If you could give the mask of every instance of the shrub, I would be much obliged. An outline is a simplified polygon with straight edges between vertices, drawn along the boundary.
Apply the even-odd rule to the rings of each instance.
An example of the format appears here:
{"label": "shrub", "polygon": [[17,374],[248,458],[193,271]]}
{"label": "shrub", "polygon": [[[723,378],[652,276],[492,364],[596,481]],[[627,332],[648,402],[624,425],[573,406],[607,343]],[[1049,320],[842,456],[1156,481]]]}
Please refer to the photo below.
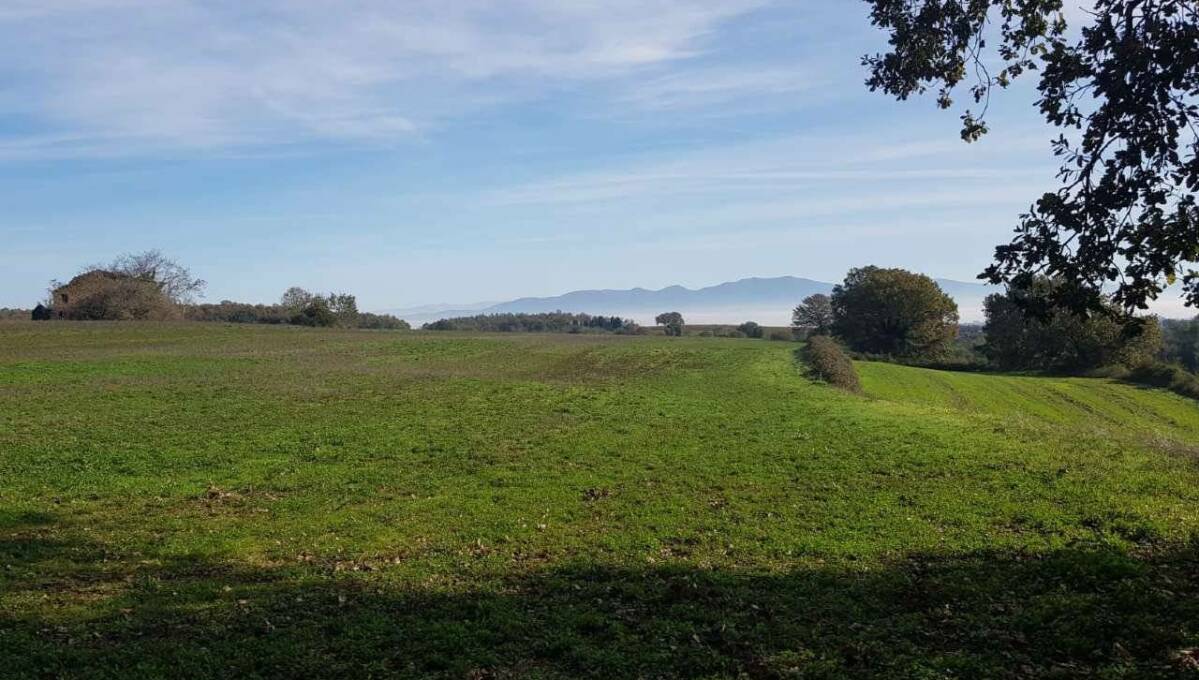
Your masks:
{"label": "shrub", "polygon": [[779,330],[774,330],[769,333],[768,339],[772,341],[791,341],[793,338],[791,333]]}
{"label": "shrub", "polygon": [[1199,377],[1180,366],[1158,362],[1141,365],[1130,370],[1124,379],[1130,382],[1168,389],[1178,394],[1194,399],[1199,399]]}
{"label": "shrub", "polygon": [[807,364],[809,373],[814,379],[823,381],[850,392],[861,393],[860,380],[850,357],[836,342],[827,336],[812,336],[803,348],[803,357]]}
{"label": "shrub", "polygon": [[152,282],[126,278],[96,281],[92,288],[68,309],[67,318],[79,320],[167,320],[176,317],[176,308]]}
{"label": "shrub", "polygon": [[123,273],[97,269],[93,269],[78,275],[65,285],[55,282],[51,283],[54,312],[57,317],[75,320],[164,320],[177,318],[178,312],[175,305],[163,292],[159,284],[152,280],[132,277]]}
{"label": "shrub", "polygon": [[1167,319],[1161,319],[1163,342],[1163,358],[1168,362],[1181,364],[1185,368],[1192,372],[1199,371],[1199,318],[1189,320]]}
{"label": "shrub", "polygon": [[410,330],[410,324],[406,321],[392,315],[384,314],[377,314],[364,312],[357,315],[356,326],[363,329],[396,330]]}
{"label": "shrub", "polygon": [[757,323],[750,320],[739,325],[737,328],[745,337],[752,338],[762,338],[764,334],[764,329]]}

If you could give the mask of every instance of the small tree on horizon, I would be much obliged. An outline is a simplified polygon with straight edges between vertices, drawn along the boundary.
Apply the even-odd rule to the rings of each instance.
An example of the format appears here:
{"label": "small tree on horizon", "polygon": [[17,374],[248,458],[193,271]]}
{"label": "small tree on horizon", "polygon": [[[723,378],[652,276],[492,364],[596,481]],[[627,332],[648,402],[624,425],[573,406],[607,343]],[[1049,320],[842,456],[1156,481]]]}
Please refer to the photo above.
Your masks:
{"label": "small tree on horizon", "polygon": [[826,335],[830,333],[834,318],[829,296],[824,294],[813,294],[803,299],[800,304],[792,312],[792,334],[797,339],[802,339],[808,335]]}
{"label": "small tree on horizon", "polygon": [[682,336],[684,330],[685,324],[683,316],[678,312],[669,312],[660,314],[655,317],[655,323],[664,327],[666,336],[672,336],[677,337]]}
{"label": "small tree on horizon", "polygon": [[749,338],[762,338],[764,334],[764,329],[757,323],[750,320],[739,325],[736,329]]}
{"label": "small tree on horizon", "polygon": [[280,305],[290,310],[298,312],[306,307],[315,297],[310,291],[298,286],[292,286],[283,293],[280,299]]}
{"label": "small tree on horizon", "polygon": [[337,324],[341,326],[352,327],[356,325],[359,315],[355,296],[347,293],[330,293],[325,299],[328,307],[337,319]]}

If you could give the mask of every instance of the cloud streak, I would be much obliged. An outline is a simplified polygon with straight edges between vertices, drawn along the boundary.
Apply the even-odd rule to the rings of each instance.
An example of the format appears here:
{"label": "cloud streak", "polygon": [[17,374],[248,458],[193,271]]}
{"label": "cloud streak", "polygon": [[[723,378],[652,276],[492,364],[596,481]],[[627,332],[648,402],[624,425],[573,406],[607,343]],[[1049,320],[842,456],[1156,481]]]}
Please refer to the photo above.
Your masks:
{"label": "cloud streak", "polygon": [[[1002,193],[993,187],[1029,186],[1029,177],[1047,179],[1046,167],[1029,167],[1028,158],[1047,148],[1043,135],[1011,135],[1023,141],[994,145],[968,145],[950,137],[883,141],[873,137],[839,136],[835,141],[815,136],[790,136],[749,144],[712,148],[665,158],[636,159],[618,167],[506,187],[490,192],[484,200],[493,205],[520,206],[557,206],[596,204],[652,198],[722,195],[752,199],[761,196],[774,203],[778,196],[818,191],[823,194],[806,198],[820,204],[830,191],[858,191],[865,195],[882,190],[900,188],[911,196],[913,183],[919,183],[921,193],[932,187],[987,182],[991,194]],[[853,209],[853,200],[843,207]]]}

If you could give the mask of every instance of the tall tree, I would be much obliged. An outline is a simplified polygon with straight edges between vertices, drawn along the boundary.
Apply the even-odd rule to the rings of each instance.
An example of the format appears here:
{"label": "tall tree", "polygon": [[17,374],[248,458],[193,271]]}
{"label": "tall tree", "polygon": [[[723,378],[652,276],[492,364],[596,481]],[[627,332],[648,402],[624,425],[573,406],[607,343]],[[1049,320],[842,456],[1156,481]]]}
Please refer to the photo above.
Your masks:
{"label": "tall tree", "polygon": [[1068,33],[1062,0],[870,0],[872,23],[890,33],[890,51],[862,59],[871,71],[866,85],[904,99],[935,87],[939,106],[949,108],[958,85],[973,76],[967,90],[980,110],[962,113],[962,138],[971,142],[987,132],[986,111],[992,93],[1030,71],[1040,71],[1037,106],[1047,122],[1060,130],[1051,147],[1061,160],[1060,187],[1041,196],[1020,219],[1013,241],[996,249],[994,263],[981,275],[994,283],[1028,284],[1035,275],[1047,275],[1062,283],[1053,290],[1054,302],[1076,309],[1105,307],[1101,290],[1106,283],[1114,288],[1113,301],[1126,311],[1142,307],[1179,278],[1189,305],[1199,304],[1199,273],[1190,267],[1199,257],[1199,217],[1194,194],[1199,185],[1199,106],[1199,4],[1193,0],[1096,0],[1080,32]]}
{"label": "tall tree", "polygon": [[792,331],[794,336],[799,339],[806,335],[824,335],[828,334],[832,326],[834,318],[829,296],[824,294],[814,294],[806,297],[801,302],[792,312]]}
{"label": "tall tree", "polygon": [[956,303],[929,277],[900,269],[886,269],[869,266],[850,270],[844,282],[834,287],[830,302],[834,317],[832,332],[856,351],[904,358],[935,359],[947,354],[957,333],[958,312]]}

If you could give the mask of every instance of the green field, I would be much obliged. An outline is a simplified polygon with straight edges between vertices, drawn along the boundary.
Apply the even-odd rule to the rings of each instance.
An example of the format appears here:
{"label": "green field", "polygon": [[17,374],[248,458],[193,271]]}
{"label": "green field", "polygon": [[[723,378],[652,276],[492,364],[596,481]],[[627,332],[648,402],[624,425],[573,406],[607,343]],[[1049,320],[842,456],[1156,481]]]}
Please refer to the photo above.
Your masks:
{"label": "green field", "polygon": [[949,373],[876,363],[858,364],[866,397],[807,381],[789,343],[729,339],[554,335],[485,336],[209,325],[70,324],[0,324],[0,677],[723,677],[1195,677],[1199,654],[1199,405],[1173,394],[1106,381]]}

